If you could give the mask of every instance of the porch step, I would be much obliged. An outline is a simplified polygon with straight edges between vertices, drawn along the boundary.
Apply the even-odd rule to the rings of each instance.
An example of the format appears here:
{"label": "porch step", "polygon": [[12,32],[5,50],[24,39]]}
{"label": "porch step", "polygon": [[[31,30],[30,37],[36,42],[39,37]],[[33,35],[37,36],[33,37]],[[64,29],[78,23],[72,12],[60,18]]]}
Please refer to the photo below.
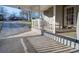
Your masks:
{"label": "porch step", "polygon": [[[28,39],[24,38],[24,42],[29,43],[27,44],[31,47],[27,50],[31,50],[32,48],[32,52],[45,53],[53,53],[51,52],[56,53],[61,53],[66,52],[64,53],[69,52],[73,52],[77,50],[75,49],[70,47],[62,44],[56,41],[45,36],[35,36],[37,37],[33,36],[35,37],[30,37],[26,38]],[[34,49],[34,50],[33,51],[33,49]]]}

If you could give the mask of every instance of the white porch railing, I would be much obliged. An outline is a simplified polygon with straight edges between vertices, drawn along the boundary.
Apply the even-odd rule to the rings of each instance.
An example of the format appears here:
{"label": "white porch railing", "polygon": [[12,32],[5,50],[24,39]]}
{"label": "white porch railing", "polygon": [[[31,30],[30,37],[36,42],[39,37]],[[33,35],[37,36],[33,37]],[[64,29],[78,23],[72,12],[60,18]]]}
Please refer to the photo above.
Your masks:
{"label": "white porch railing", "polygon": [[32,19],[32,29],[30,30],[35,31],[41,34],[41,26],[40,22],[41,24],[41,19]]}
{"label": "white porch railing", "polygon": [[43,17],[44,19],[44,24],[45,22],[44,26],[44,30],[54,33],[55,33],[55,17],[54,16],[52,17],[48,17],[44,15]]}
{"label": "white porch railing", "polygon": [[42,27],[40,25],[41,19],[33,19],[32,22],[32,28],[39,29]]}

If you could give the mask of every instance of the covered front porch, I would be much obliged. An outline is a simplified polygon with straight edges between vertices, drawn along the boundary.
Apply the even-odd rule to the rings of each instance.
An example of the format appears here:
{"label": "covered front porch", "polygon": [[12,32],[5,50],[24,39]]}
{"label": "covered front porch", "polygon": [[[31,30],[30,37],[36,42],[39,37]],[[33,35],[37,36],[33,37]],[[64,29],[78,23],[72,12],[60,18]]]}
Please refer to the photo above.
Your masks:
{"label": "covered front porch", "polygon": [[73,38],[77,38],[76,32],[77,34],[76,30],[77,24],[77,14],[78,6],[74,5],[59,5],[57,6],[56,7],[56,33],[57,33],[61,35],[66,36]]}
{"label": "covered front porch", "polygon": [[[68,34],[69,32],[69,31],[73,30],[73,27],[75,30],[75,25],[73,25],[77,23],[74,22],[74,24],[71,24],[69,20],[68,22],[63,18],[65,18],[64,14],[65,10],[64,12],[65,9],[63,9],[67,6],[57,5],[59,6],[53,5],[51,5],[47,6],[49,5],[41,6],[43,5],[34,6],[30,6],[26,5],[28,6],[21,6],[19,7],[25,11],[26,8],[30,9],[30,12],[35,11],[39,12],[39,18],[33,19],[32,18],[30,14],[30,17],[32,21],[31,31],[23,33],[16,35],[9,36],[5,38],[2,39],[6,39],[8,40],[12,39],[15,39],[15,40],[13,40],[17,45],[18,47],[19,45],[19,40],[20,40],[23,47],[22,51],[24,52],[31,52],[36,53],[34,52],[43,53],[47,53],[47,52],[49,53],[54,52],[61,53],[66,52],[64,53],[69,52],[78,52],[79,50],[79,41],[75,38],[73,38],[69,36],[70,37],[65,36],[65,33],[64,35],[62,34],[61,36],[61,32],[65,32],[65,30]],[[21,52],[21,50],[19,50],[13,51],[15,50],[11,50],[9,51],[4,51],[6,52],[11,52],[11,51],[15,52],[19,51],[17,52]],[[18,44],[16,43],[16,39],[17,39],[18,43]],[[7,48],[5,44],[4,46],[1,47],[5,47]],[[71,16],[69,15],[65,16],[67,17]],[[9,44],[11,44],[10,41]],[[59,31],[60,33],[57,32]],[[10,47],[13,45],[9,46]],[[14,5],[13,7],[15,7]],[[3,51],[5,50],[1,50]],[[23,50],[24,48],[24,51]]]}

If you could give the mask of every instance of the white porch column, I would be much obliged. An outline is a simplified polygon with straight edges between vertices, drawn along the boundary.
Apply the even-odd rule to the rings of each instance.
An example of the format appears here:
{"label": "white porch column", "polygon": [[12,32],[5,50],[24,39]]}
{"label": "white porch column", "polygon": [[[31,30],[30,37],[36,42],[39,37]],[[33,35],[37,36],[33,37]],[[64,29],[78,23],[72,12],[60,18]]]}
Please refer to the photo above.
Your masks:
{"label": "white porch column", "polygon": [[52,22],[53,26],[53,33],[57,32],[55,31],[55,27],[56,15],[56,5],[54,5],[53,8],[53,21],[52,19],[53,23]]}
{"label": "white porch column", "polygon": [[76,28],[77,32],[77,40],[79,40],[79,5],[78,7],[77,10],[78,8],[77,17],[77,30]]}

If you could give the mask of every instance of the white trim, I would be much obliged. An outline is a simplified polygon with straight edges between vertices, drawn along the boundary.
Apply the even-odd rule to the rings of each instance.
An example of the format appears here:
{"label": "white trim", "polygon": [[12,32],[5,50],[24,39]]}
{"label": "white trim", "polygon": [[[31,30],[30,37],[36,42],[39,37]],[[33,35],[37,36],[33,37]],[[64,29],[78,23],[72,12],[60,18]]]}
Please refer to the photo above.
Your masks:
{"label": "white trim", "polygon": [[56,24],[56,5],[54,5],[53,8],[53,27],[54,25],[53,29],[53,33],[56,33],[56,27],[55,29],[56,25],[55,22]]}
{"label": "white trim", "polygon": [[27,48],[23,40],[23,38],[20,39],[20,40],[25,52],[26,54],[27,52]]}
{"label": "white trim", "polygon": [[[67,6],[65,7],[64,8],[64,22],[65,26],[67,22],[66,19],[67,14],[66,13],[66,9],[69,8],[74,7],[74,19],[73,22],[74,22],[75,19],[76,21],[76,16],[75,18],[76,14],[76,9],[75,8],[77,7],[73,6]],[[72,24],[75,26],[74,24],[76,23],[74,23]]]}

